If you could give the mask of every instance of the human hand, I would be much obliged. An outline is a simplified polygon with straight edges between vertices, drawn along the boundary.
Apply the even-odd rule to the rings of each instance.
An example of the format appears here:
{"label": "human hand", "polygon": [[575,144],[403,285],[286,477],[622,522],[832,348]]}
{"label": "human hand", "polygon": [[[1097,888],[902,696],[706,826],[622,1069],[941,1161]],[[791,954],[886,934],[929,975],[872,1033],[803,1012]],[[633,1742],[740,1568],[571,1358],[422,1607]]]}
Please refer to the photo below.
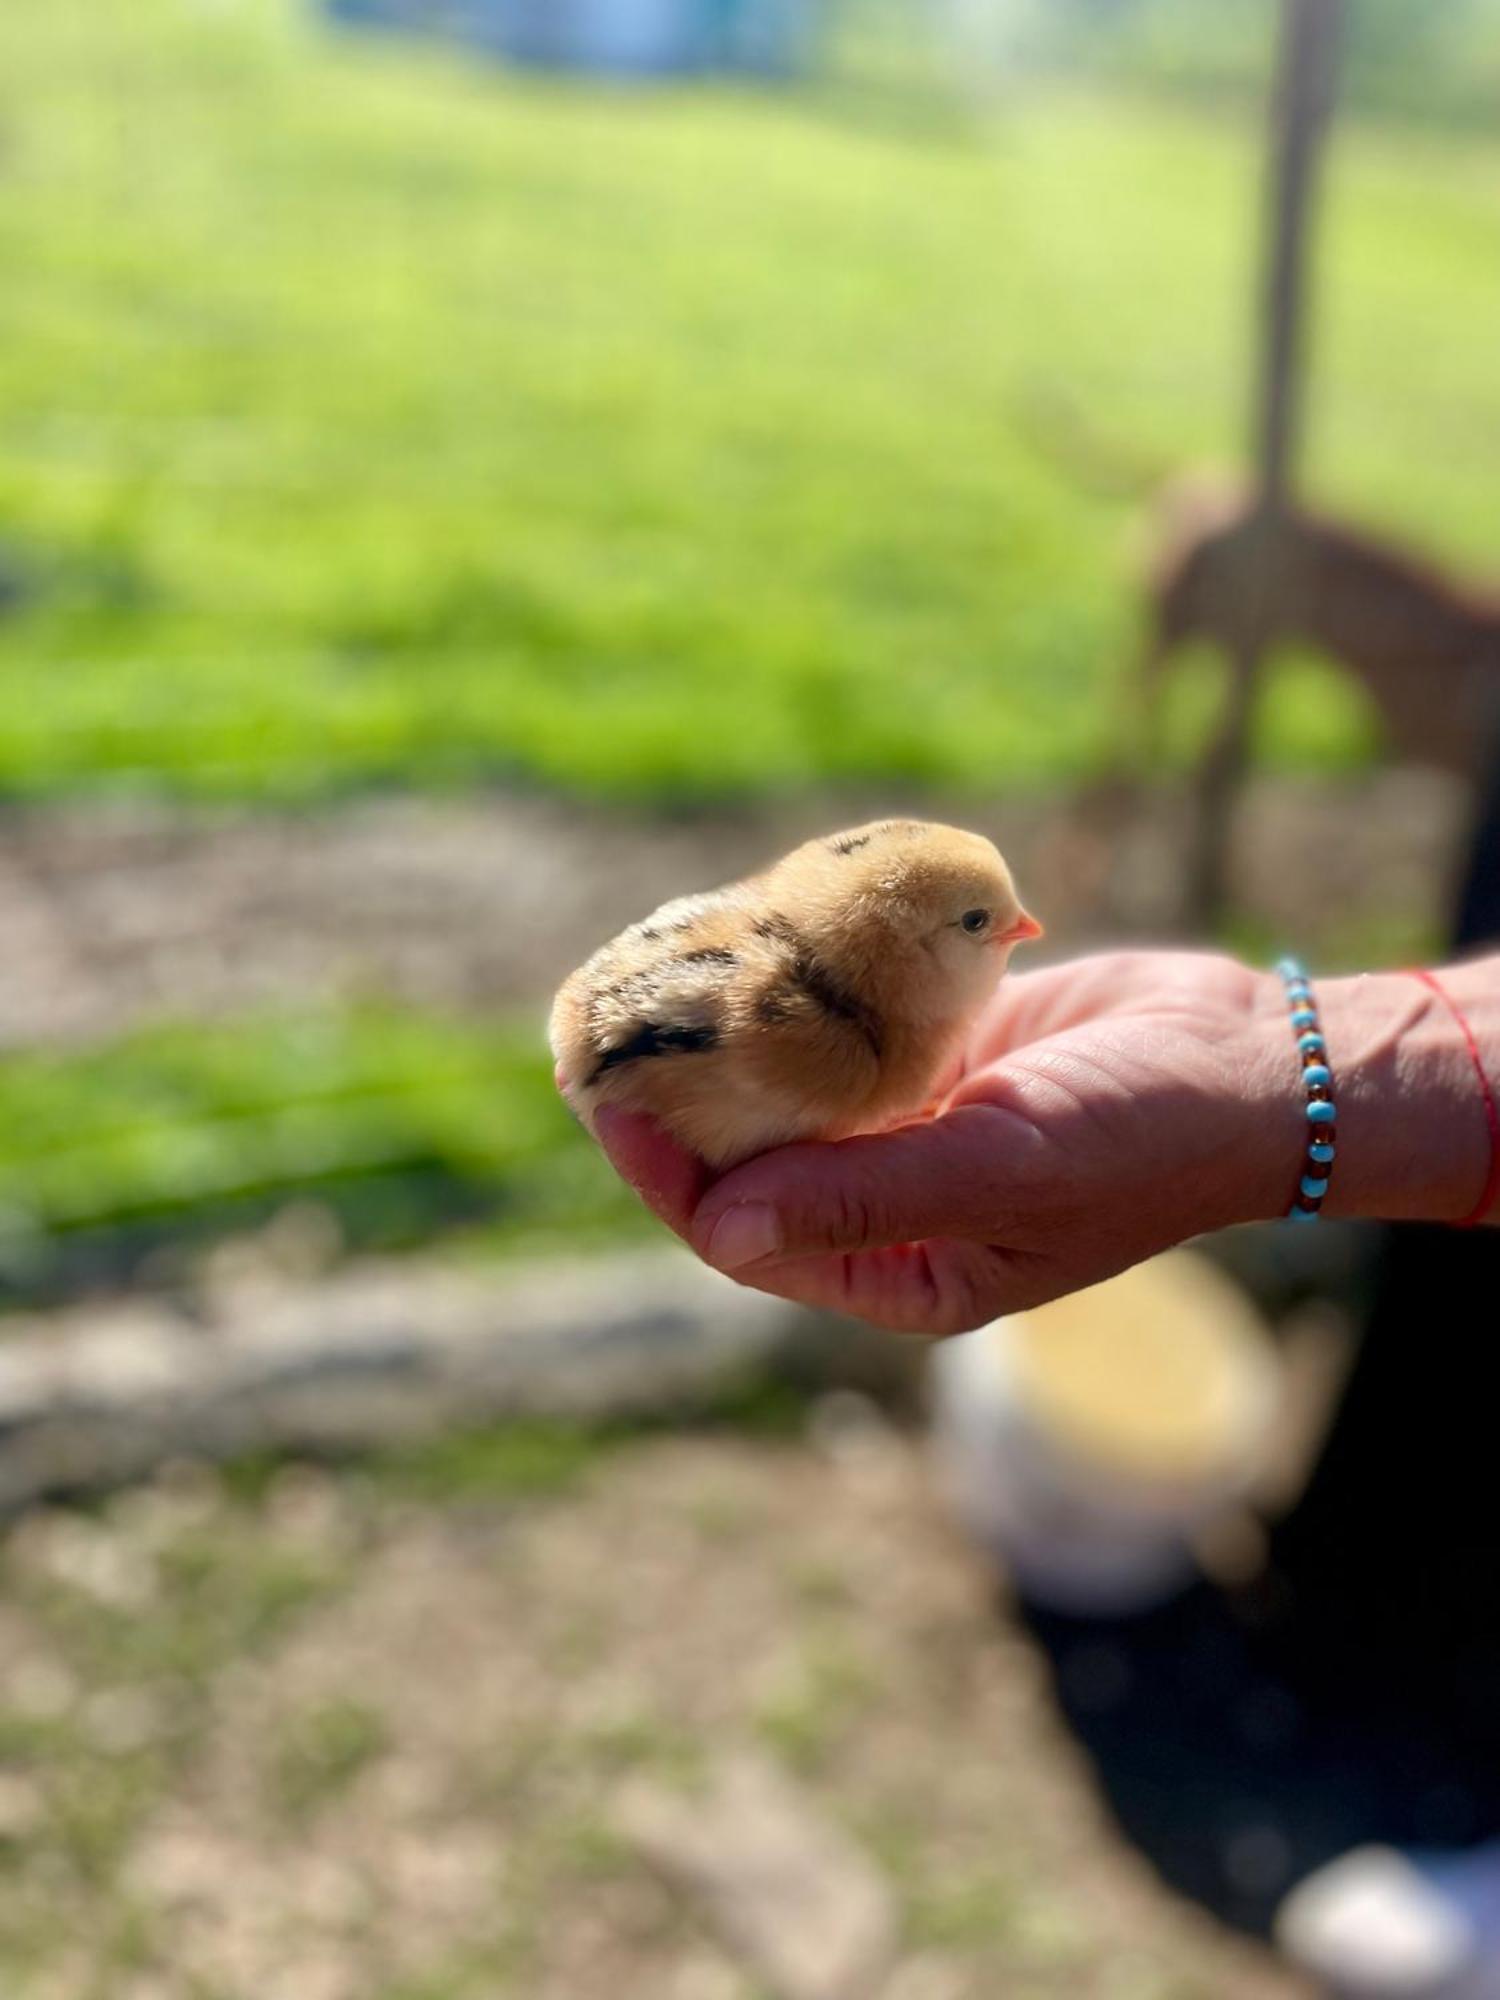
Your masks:
{"label": "human hand", "polygon": [[614,1165],[658,1215],[712,1264],[754,1287],[907,1331],[947,1334],[1096,1282],[1185,1238],[1229,1223],[1284,1211],[1296,1176],[1302,1128],[1294,1048],[1277,982],[1221,956],[1121,952],[1005,979],[970,1040],[936,1117],[886,1133],[775,1149],[715,1179],[648,1121],[618,1113],[600,1119],[599,1136]]}
{"label": "human hand", "polygon": [[[1138,952],[1101,955],[1006,979],[978,1024],[933,1118],[882,1134],[774,1149],[716,1178],[646,1120],[615,1113],[598,1124],[610,1160],[660,1218],[712,1265],[759,1289],[908,1332],[953,1333],[1097,1282],[1146,1257],[1210,1229],[1286,1213],[1306,1144],[1298,1061],[1279,981],[1219,955]],[[1317,984],[1339,1106],[1339,1164],[1324,1213],[1439,1222],[1468,1215],[1487,1177],[1491,1149],[1470,1055],[1443,1005],[1410,975],[1385,972]],[[1490,959],[1444,972],[1494,1070],[1500,1074],[1500,961]]]}

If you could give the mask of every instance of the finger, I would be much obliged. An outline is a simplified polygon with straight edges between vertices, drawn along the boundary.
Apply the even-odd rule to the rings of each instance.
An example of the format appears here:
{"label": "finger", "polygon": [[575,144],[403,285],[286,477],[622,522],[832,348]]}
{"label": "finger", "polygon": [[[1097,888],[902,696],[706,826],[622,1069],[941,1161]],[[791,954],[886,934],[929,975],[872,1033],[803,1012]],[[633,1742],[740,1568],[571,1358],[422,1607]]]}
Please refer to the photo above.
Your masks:
{"label": "finger", "polygon": [[1001,1103],[968,1104],[933,1121],[884,1134],[777,1149],[727,1173],[707,1191],[691,1218],[688,1237],[708,1263],[739,1276],[771,1260],[888,1248],[932,1238],[988,1241],[1000,1239],[1044,1143],[1034,1125]]}
{"label": "finger", "polygon": [[604,1105],[594,1115],[595,1134],[610,1163],[655,1215],[679,1235],[686,1238],[693,1215],[709,1183],[709,1169],[647,1117]]}
{"label": "finger", "polygon": [[[745,1282],[758,1289],[812,1307],[844,1313],[896,1331],[936,1336],[981,1323],[1002,1307],[991,1304],[1001,1263],[998,1252],[987,1269],[978,1246],[938,1242],[873,1251],[860,1256],[803,1257],[742,1274]],[[705,1165],[683,1149],[648,1118],[605,1106],[595,1117],[599,1143],[614,1167],[657,1216],[680,1235],[687,1236],[693,1213],[710,1179]]]}
{"label": "finger", "polygon": [[814,1308],[849,1315],[895,1332],[940,1337],[973,1328],[1012,1310],[1026,1283],[1021,1261],[998,1248],[943,1239],[890,1248],[761,1264],[735,1274],[738,1283]]}

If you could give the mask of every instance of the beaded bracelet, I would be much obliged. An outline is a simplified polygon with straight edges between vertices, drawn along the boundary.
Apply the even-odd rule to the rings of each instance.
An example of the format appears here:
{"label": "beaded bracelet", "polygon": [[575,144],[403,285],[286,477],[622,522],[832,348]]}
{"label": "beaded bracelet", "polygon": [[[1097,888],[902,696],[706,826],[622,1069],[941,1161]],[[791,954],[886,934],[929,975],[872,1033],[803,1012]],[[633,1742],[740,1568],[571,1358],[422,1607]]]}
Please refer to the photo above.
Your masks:
{"label": "beaded bracelet", "polygon": [[1305,1108],[1308,1134],[1307,1148],[1297,1194],[1287,1212],[1287,1219],[1300,1222],[1316,1221],[1329,1187],[1336,1151],[1336,1108],[1332,1097],[1333,1079],[1309,978],[1299,960],[1285,957],[1275,968],[1282,981],[1302,1063],[1302,1081],[1307,1093]]}

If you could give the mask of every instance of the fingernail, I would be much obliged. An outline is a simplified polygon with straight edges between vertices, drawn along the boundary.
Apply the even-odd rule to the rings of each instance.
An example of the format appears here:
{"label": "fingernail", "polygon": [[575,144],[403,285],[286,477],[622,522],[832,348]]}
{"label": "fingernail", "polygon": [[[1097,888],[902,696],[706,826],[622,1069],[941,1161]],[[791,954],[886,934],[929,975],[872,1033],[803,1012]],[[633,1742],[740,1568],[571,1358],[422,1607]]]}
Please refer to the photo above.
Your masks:
{"label": "fingernail", "polygon": [[733,1205],[724,1212],[711,1231],[707,1248],[707,1261],[721,1270],[732,1271],[775,1254],[783,1245],[777,1212],[765,1203],[751,1202]]}

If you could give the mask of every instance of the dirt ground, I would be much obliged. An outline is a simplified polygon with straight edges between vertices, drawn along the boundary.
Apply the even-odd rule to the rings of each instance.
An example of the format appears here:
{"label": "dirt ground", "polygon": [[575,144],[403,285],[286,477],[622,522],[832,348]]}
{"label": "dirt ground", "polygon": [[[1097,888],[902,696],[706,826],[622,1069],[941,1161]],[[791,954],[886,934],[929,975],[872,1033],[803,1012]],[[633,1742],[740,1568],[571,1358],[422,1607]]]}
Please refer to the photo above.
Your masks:
{"label": "dirt ground", "polygon": [[[433,799],[355,801],[307,814],[193,811],[137,806],[37,809],[0,818],[0,1047],[113,1034],[151,1017],[201,1017],[326,996],[375,994],[413,1004],[470,1010],[536,1005],[606,936],[669,897],[730,880],[812,833],[901,810],[958,818],[996,837],[1050,933],[1045,951],[1066,953],[1115,937],[1148,938],[1169,932],[1181,878],[1183,800],[1159,792],[1119,824],[1064,797],[959,803],[896,797],[813,797],[668,819],[510,795],[463,803]],[[1236,847],[1236,892],[1246,927],[1276,944],[1316,950],[1323,965],[1394,960],[1432,945],[1432,913],[1444,908],[1465,812],[1460,787],[1436,774],[1393,770],[1335,783],[1263,778],[1248,787]]]}
{"label": "dirt ground", "polygon": [[760,1989],[620,1837],[612,1803],[632,1775],[687,1787],[736,1744],[770,1755],[874,1859],[897,1899],[903,1954],[887,2000],[990,2000],[1065,1994],[1123,2000],[1270,2000],[1302,1991],[1255,1947],[1233,1940],[1163,1892],[1105,1825],[1077,1756],[1054,1720],[1039,1658],[997,1609],[995,1582],[961,1545],[936,1503],[921,1453],[878,1422],[815,1421],[805,1436],[707,1434],[518,1456],[513,1443],[343,1474],[284,1469],[262,1490],[181,1468],[91,1514],[34,1514],[8,1539],[0,1636],[0,1843],[9,1888],[0,1912],[0,1984],[30,2000],[455,2000],[515,1994],[530,2000],[755,2000]]}
{"label": "dirt ground", "polygon": [[[0,1550],[0,1992],[50,2000],[764,2000],[758,1988],[632,1852],[612,1818],[618,1788],[642,1772],[687,1787],[737,1743],[768,1753],[877,1861],[898,1901],[904,1959],[884,2000],[994,2000],[1065,1994],[1123,2000],[1264,2000],[1301,1991],[1269,1958],[1168,1896],[1105,1822],[1070,1738],[1054,1721],[1041,1661],[934,1505],[913,1448],[874,1430],[850,1441],[702,1435],[518,1463],[514,1445],[460,1451],[424,1481],[382,1469],[279,1472],[267,1485],[180,1471],[91,1512],[30,1515]],[[359,993],[458,1011],[538,1007],[554,981],[613,928],[670,895],[725,879],[817,829],[931,803],[882,796],[659,820],[525,799],[368,801],[300,815],[85,808],[13,812],[0,822],[0,1048],[107,1037],[137,1024]],[[1246,801],[1237,859],[1247,923],[1338,959],[1418,951],[1444,894],[1463,814],[1453,788],[1408,772],[1328,788],[1265,780]],[[961,815],[998,835],[1057,952],[1169,928],[1181,803],[1163,798],[1119,836],[1058,801],[1011,801]]]}

